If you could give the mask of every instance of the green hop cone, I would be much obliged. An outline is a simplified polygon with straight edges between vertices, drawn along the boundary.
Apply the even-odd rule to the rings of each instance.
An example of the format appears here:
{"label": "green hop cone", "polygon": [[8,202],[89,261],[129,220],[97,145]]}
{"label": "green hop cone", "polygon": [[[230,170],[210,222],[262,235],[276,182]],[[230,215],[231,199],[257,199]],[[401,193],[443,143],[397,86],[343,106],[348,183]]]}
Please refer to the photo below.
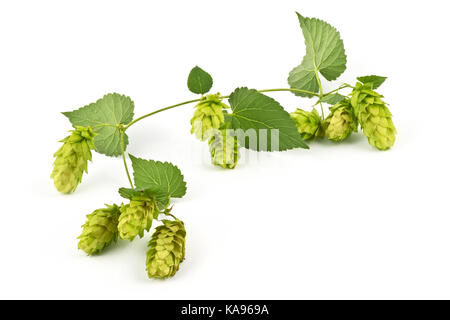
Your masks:
{"label": "green hop cone", "polygon": [[331,112],[325,120],[324,125],[325,130],[325,134],[328,138],[330,140],[338,142],[343,140],[350,136],[353,132],[357,132],[358,122],[355,115],[352,107],[349,100],[345,100],[341,102],[330,108]]}
{"label": "green hop cone", "polygon": [[142,239],[144,231],[148,231],[151,227],[153,218],[157,218],[159,211],[156,201],[152,199],[135,197],[127,204],[120,208],[121,214],[119,218],[118,229],[120,238],[132,241],[138,234]]}
{"label": "green hop cone", "polygon": [[294,121],[297,127],[297,129],[301,136],[303,140],[310,140],[323,137],[324,133],[323,131],[322,120],[315,108],[312,112],[308,112],[301,109],[297,109],[296,111],[290,114],[291,117]]}
{"label": "green hop cone", "polygon": [[53,178],[56,189],[62,193],[69,193],[73,192],[81,181],[84,172],[87,172],[87,165],[88,160],[92,161],[92,155],[90,150],[94,148],[93,138],[95,135],[91,127],[76,127],[76,129],[72,131],[71,135],[62,140],[63,144],[58,151],[54,155],[55,158],[53,170],[50,177]]}
{"label": "green hop cone", "polygon": [[115,205],[106,205],[106,208],[96,210],[87,216],[87,220],[83,227],[82,234],[77,238],[79,239],[78,248],[84,251],[89,255],[91,255],[99,253],[113,242],[117,241],[118,233],[118,229],[117,229],[120,213],[119,206]]}
{"label": "green hop cone", "polygon": [[191,127],[191,133],[195,135],[198,139],[202,140],[206,140],[213,135],[215,131],[219,129],[221,125],[225,121],[224,117],[223,110],[229,107],[221,101],[219,93],[215,95],[208,95],[204,96],[200,102],[196,105],[196,109],[191,120],[192,129]]}
{"label": "green hop cone", "polygon": [[150,249],[147,251],[146,268],[149,278],[158,278],[163,279],[173,276],[178,271],[180,263],[184,260],[185,254],[185,241],[186,233],[183,222],[178,220],[176,221],[163,220],[163,225],[157,227],[148,245]]}
{"label": "green hop cone", "polygon": [[355,88],[352,93],[351,103],[354,109],[360,125],[370,144],[380,150],[388,150],[394,145],[396,138],[396,129],[392,120],[392,115],[387,107],[385,102],[382,100],[383,96],[372,90],[371,84],[367,84],[357,83]]}
{"label": "green hop cone", "polygon": [[228,132],[228,130],[220,130],[210,138],[208,142],[211,156],[211,160],[212,164],[228,169],[234,169],[236,166],[240,157],[240,151],[239,153],[240,146],[237,140],[237,137],[235,137]]}

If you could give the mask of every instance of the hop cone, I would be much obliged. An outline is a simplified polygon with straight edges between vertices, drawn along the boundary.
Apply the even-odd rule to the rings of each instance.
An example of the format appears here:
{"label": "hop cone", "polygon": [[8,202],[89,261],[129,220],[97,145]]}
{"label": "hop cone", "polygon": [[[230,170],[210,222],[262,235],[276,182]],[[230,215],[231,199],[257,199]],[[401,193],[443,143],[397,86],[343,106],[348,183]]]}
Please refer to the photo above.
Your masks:
{"label": "hop cone", "polygon": [[209,138],[213,134],[215,130],[219,129],[221,125],[224,121],[224,117],[223,110],[229,107],[226,104],[222,103],[218,93],[217,95],[206,95],[196,107],[191,123],[192,126],[191,133],[195,134],[196,137],[201,140],[205,140]]}
{"label": "hop cone", "polygon": [[121,207],[121,214],[119,218],[118,229],[120,238],[131,241],[138,235],[142,238],[144,231],[148,231],[152,224],[152,219],[157,217],[159,211],[156,202],[151,199],[143,199],[135,198],[130,201],[130,203]]}
{"label": "hop cone", "polygon": [[117,241],[118,232],[117,228],[120,212],[119,207],[115,204],[111,206],[109,205],[105,208],[96,210],[87,216],[87,222],[82,226],[83,230],[81,234],[78,238],[79,239],[78,248],[84,251],[89,255],[96,254],[100,252],[114,241]]}
{"label": "hop cone", "polygon": [[227,130],[222,130],[213,135],[208,141],[210,150],[212,164],[233,170],[236,166],[240,156],[239,150],[240,146],[237,140],[237,138],[229,134]]}
{"label": "hop cone", "polygon": [[351,103],[356,113],[360,125],[370,144],[380,150],[388,150],[394,145],[396,137],[396,130],[392,120],[392,115],[383,100],[382,101],[383,96],[372,90],[370,85],[364,85],[358,82],[352,93]]}
{"label": "hop cone", "polygon": [[338,142],[343,140],[350,136],[352,132],[357,132],[358,122],[354,114],[354,112],[349,100],[345,100],[330,108],[331,113],[329,115],[325,120],[324,126],[326,135],[330,140]]}
{"label": "hop cone", "polygon": [[186,233],[183,222],[178,220],[176,221],[163,220],[163,225],[156,228],[156,229],[148,245],[149,249],[147,253],[146,266],[149,278],[159,278],[161,279],[173,276],[178,271],[180,263],[184,260],[185,254],[185,241]]}
{"label": "hop cone", "polygon": [[297,109],[296,111],[290,114],[295,123],[300,134],[303,140],[310,140],[316,138],[323,137],[322,121],[316,109],[314,108],[312,112],[308,112],[301,109]]}
{"label": "hop cone", "polygon": [[92,159],[92,155],[90,150],[94,148],[93,138],[95,134],[91,128],[78,127],[74,130],[73,130],[71,135],[62,140],[63,144],[58,151],[54,155],[55,158],[53,170],[50,177],[53,178],[56,189],[63,193],[69,193],[73,192],[81,181],[84,172],[87,172],[87,161]]}

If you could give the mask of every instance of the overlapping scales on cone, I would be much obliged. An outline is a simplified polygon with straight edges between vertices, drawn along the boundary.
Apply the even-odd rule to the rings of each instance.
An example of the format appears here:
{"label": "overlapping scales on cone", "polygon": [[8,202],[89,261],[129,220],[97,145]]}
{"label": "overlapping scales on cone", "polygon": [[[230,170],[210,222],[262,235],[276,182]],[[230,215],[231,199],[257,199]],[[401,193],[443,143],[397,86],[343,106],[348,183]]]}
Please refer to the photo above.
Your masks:
{"label": "overlapping scales on cone", "polygon": [[313,109],[311,112],[305,111],[301,109],[297,109],[296,111],[290,114],[291,117],[295,123],[298,131],[300,134],[303,140],[314,140],[312,139],[323,137],[324,134],[323,129],[322,120],[316,109]]}
{"label": "overlapping scales on cone", "polygon": [[106,205],[106,208],[96,210],[87,216],[87,220],[83,227],[82,234],[77,238],[79,239],[78,248],[84,251],[89,255],[97,254],[114,242],[117,241],[118,233],[118,222],[120,214],[120,210],[118,206],[114,204],[115,205]]}
{"label": "overlapping scales on cone", "polygon": [[341,102],[337,104],[330,108],[331,112],[325,120],[324,125],[325,130],[325,134],[329,140],[338,142],[343,140],[350,136],[353,132],[357,132],[358,122],[351,105],[350,100],[346,99]]}
{"label": "overlapping scales on cone", "polygon": [[72,131],[71,135],[62,140],[63,144],[60,148],[53,156],[56,157],[51,177],[54,181],[55,188],[62,193],[70,193],[74,191],[82,180],[83,173],[87,171],[87,160],[92,161],[92,155],[90,150],[94,149],[93,138],[95,135],[91,127],[76,127],[76,129]]}
{"label": "overlapping scales on cone", "polygon": [[191,133],[195,135],[198,139],[202,140],[206,140],[210,138],[220,127],[225,121],[224,117],[223,110],[229,107],[221,101],[219,93],[214,95],[208,95],[204,96],[200,102],[196,105],[196,109],[191,120],[192,129],[191,127]]}
{"label": "overlapping scales on cone", "polygon": [[153,218],[157,218],[159,211],[156,201],[152,199],[135,197],[131,200],[129,204],[123,205],[120,210],[121,214],[119,218],[118,229],[120,238],[126,240],[132,241],[138,234],[142,239],[144,231],[148,231],[151,227]]}
{"label": "overlapping scales on cone", "polygon": [[240,146],[236,137],[230,134],[229,130],[220,130],[210,138],[208,142],[211,156],[211,160],[212,164],[228,169],[234,169],[236,166],[240,157]]}
{"label": "overlapping scales on cone", "polygon": [[396,129],[392,120],[392,115],[387,107],[385,102],[382,100],[383,96],[374,91],[371,84],[363,84],[358,82],[355,87],[351,95],[351,103],[354,109],[360,125],[370,144],[380,150],[388,150],[394,145],[396,138]]}
{"label": "overlapping scales on cone", "polygon": [[178,220],[175,221],[163,220],[163,225],[157,227],[148,245],[149,249],[147,253],[146,267],[149,278],[156,278],[163,279],[173,276],[178,271],[180,263],[184,260],[185,254],[185,241],[186,233],[183,222]]}

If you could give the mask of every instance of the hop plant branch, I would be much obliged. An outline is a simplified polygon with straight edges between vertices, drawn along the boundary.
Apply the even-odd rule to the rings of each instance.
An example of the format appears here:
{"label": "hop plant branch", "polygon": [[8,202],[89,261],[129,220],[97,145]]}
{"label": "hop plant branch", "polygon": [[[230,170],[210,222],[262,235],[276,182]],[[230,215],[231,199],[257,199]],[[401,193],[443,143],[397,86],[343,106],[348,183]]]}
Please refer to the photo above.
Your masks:
{"label": "hop plant branch", "polygon": [[[193,99],[162,108],[144,115],[138,118],[137,118],[124,127],[123,131],[125,132],[130,127],[136,123],[144,119],[161,112],[182,106],[193,103],[202,101],[200,100],[202,99]],[[310,91],[298,89],[288,88],[277,88],[273,89],[269,89],[259,90],[257,91],[261,93],[270,92],[281,92],[285,91],[290,92],[294,92],[303,93],[315,96],[319,98],[321,97],[320,95]],[[227,96],[220,96],[221,99],[225,99],[230,97],[230,95],[225,95]]]}
{"label": "hop plant branch", "polygon": [[329,92],[324,94],[323,97],[325,97],[337,92],[346,88],[354,88],[354,87],[348,84],[344,84],[340,86],[340,87]]}
{"label": "hop plant branch", "polygon": [[157,110],[144,115],[134,120],[126,126],[124,127],[124,131],[125,131],[134,124],[146,118],[158,113],[175,108],[181,106],[186,105],[192,103],[198,102],[202,99],[193,99],[195,100],[191,100],[183,102],[173,105],[160,109]]}
{"label": "hop plant branch", "polygon": [[[347,57],[341,37],[336,28],[319,19],[305,17],[296,13],[305,39],[306,53],[300,65],[293,68],[288,77],[289,88],[280,88],[257,90],[244,87],[237,88],[230,95],[208,94],[213,85],[213,77],[198,66],[194,67],[188,75],[187,86],[190,91],[201,97],[168,106],[134,118],[134,103],[130,97],[116,93],[107,94],[95,102],[75,110],[63,113],[69,120],[75,130],[62,141],[62,145],[56,153],[51,177],[60,193],[74,192],[87,171],[88,163],[92,159],[91,150],[109,156],[121,156],[126,175],[131,188],[119,188],[119,194],[129,202],[120,205],[112,204],[88,214],[78,246],[89,255],[100,253],[119,238],[132,241],[150,231],[153,221],[161,222],[152,235],[147,253],[146,267],[149,278],[166,278],[175,275],[185,257],[186,230],[183,222],[173,214],[171,199],[183,197],[186,193],[186,183],[180,169],[172,163],[137,158],[128,154],[132,164],[132,176],[128,167],[125,151],[128,144],[127,129],[142,120],[162,112],[197,102],[191,122],[193,135],[209,144],[212,164],[230,170],[237,166],[241,147],[258,151],[283,151],[298,148],[310,148],[306,142],[326,138],[335,142],[343,141],[360,128],[372,146],[380,150],[388,150],[394,145],[397,131],[392,120],[392,115],[382,95],[375,91],[384,83],[386,77],[371,75],[358,77],[355,86],[345,83],[328,92],[324,93],[321,77],[328,81],[334,81],[343,74],[347,67]],[[273,92],[289,92],[304,98],[318,98],[310,111],[299,109],[289,114],[275,99],[263,94]],[[229,129],[237,131],[260,130],[277,130],[277,144],[274,149],[269,136],[265,142],[258,135],[255,145],[238,138]],[[325,116],[323,105],[328,103],[330,112]],[[352,91],[345,95],[338,92],[349,87]],[[318,104],[321,109],[321,116],[315,108]],[[334,39],[330,43],[322,39]],[[170,221],[160,217],[175,219]]]}

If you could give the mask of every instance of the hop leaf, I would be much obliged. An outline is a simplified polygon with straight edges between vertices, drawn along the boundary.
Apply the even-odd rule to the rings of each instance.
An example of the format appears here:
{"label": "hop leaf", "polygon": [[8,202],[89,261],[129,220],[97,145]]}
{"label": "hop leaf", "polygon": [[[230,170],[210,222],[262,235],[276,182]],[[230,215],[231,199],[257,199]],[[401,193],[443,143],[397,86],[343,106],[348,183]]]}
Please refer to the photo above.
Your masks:
{"label": "hop leaf", "polygon": [[[296,67],[290,72],[288,80],[291,88],[307,90],[315,93],[319,91],[319,87],[317,79],[318,73],[322,74],[329,81],[335,80],[345,71],[347,59],[343,43],[339,33],[336,29],[327,23],[321,20],[313,18],[307,18],[297,13],[301,28],[305,39],[306,53],[300,65]],[[294,94],[307,97],[313,97],[310,94],[298,93]]]}
{"label": "hop leaf", "polygon": [[239,153],[240,146],[237,140],[237,138],[231,135],[228,130],[221,130],[208,140],[210,151],[212,164],[223,167],[229,169],[234,169],[236,166],[240,156],[240,151]]}
{"label": "hop leaf", "polygon": [[373,75],[369,76],[358,77],[357,80],[364,84],[367,84],[371,83],[372,85],[372,89],[374,90],[381,86],[385,81],[388,78],[386,77],[379,76]]}
{"label": "hop leaf", "polygon": [[[63,113],[69,120],[73,126],[91,126],[96,134],[94,141],[97,152],[110,156],[117,156],[121,155],[121,134],[119,126],[128,124],[132,121],[134,113],[134,103],[129,97],[115,93],[107,95],[95,102],[73,111]],[[124,133],[124,148],[128,143],[128,137]]]}
{"label": "hop leaf", "polygon": [[330,109],[331,112],[324,122],[325,134],[328,138],[330,140],[338,142],[343,140],[350,136],[352,132],[357,132],[358,122],[352,108],[349,100],[345,100],[342,102],[337,104]]}
{"label": "hop leaf", "polygon": [[392,115],[383,100],[382,101],[383,96],[372,90],[372,83],[365,84],[357,83],[352,93],[351,103],[356,113],[360,125],[370,144],[380,150],[388,150],[394,145],[396,137],[396,130],[392,120]]}
{"label": "hop leaf", "polygon": [[204,94],[208,92],[211,88],[213,84],[213,80],[210,74],[205,71],[197,66],[191,70],[191,71],[188,77],[188,81],[187,84],[190,91],[197,94]]}
{"label": "hop leaf", "polygon": [[151,227],[153,218],[157,218],[159,211],[156,201],[152,199],[135,197],[131,200],[129,204],[122,206],[120,210],[121,214],[119,218],[118,229],[120,238],[126,240],[132,241],[138,234],[142,239],[144,231],[148,231]]}
{"label": "hop leaf", "polygon": [[320,102],[326,103],[332,105],[338,104],[340,102],[346,99],[346,97],[340,94],[336,93],[335,94],[331,94],[323,97],[323,98],[320,99]]}
{"label": "hop leaf", "polygon": [[296,111],[290,114],[296,125],[297,129],[301,136],[303,140],[311,140],[317,138],[323,137],[323,132],[322,121],[316,109],[314,108],[312,112],[308,112],[301,109],[297,109]]}
{"label": "hop leaf", "polygon": [[106,205],[106,208],[96,210],[87,216],[87,222],[82,226],[83,230],[81,234],[78,238],[79,239],[78,248],[84,251],[89,255],[91,255],[99,253],[113,242],[117,242],[118,233],[117,226],[120,213],[119,206],[115,205]]}
{"label": "hop leaf", "polygon": [[[275,100],[253,89],[243,88],[237,88],[230,96],[229,101],[233,114],[226,117],[231,118],[231,128],[235,130],[238,134],[238,140],[242,147],[258,151],[281,151],[290,150],[296,148],[303,148],[308,149],[308,145],[303,141],[287,111]],[[239,131],[244,131],[244,135],[248,132],[250,135],[255,132],[255,139],[247,139],[245,136],[239,136]]]}
{"label": "hop leaf", "polygon": [[55,158],[53,170],[50,177],[54,180],[54,184],[57,190],[63,193],[70,193],[74,191],[82,180],[83,173],[87,171],[87,160],[92,161],[92,155],[90,150],[94,149],[93,138],[95,135],[90,127],[76,127],[76,129],[72,131],[71,135],[62,140],[63,144],[58,151],[54,155]]}
{"label": "hop leaf", "polygon": [[215,95],[206,95],[196,107],[193,118],[191,120],[191,126],[192,124],[191,133],[201,140],[205,140],[212,136],[215,130],[219,129],[224,122],[225,121],[224,117],[223,110],[229,107],[221,101],[219,93]]}
{"label": "hop leaf", "polygon": [[132,162],[134,179],[136,188],[145,189],[151,189],[157,196],[157,200],[164,203],[169,197],[174,198],[182,198],[186,193],[186,182],[184,181],[184,177],[179,168],[175,165],[171,163],[151,160],[146,160],[129,155]]}
{"label": "hop leaf", "polygon": [[179,266],[185,257],[185,241],[186,233],[183,222],[178,220],[176,221],[163,220],[163,225],[157,227],[148,245],[150,249],[147,251],[146,268],[149,278],[158,278],[163,279],[173,276],[179,270]]}

